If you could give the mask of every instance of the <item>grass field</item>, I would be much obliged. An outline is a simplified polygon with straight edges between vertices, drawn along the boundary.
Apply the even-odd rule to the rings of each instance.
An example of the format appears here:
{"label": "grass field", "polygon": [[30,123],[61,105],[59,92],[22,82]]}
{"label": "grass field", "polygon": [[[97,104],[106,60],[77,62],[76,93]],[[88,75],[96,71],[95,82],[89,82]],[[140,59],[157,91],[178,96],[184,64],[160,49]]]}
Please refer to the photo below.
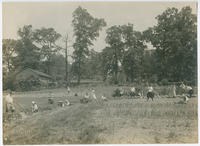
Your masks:
{"label": "grass field", "polygon": [[[16,113],[12,117],[12,121],[4,121],[3,130],[4,144],[79,144],[96,143],[111,144],[124,143],[128,144],[165,143],[198,143],[198,138],[197,97],[191,98],[187,104],[179,104],[180,98],[168,98],[156,97],[154,101],[146,101],[146,98],[136,99],[119,98],[115,100],[111,95],[116,86],[97,86],[95,87],[97,99],[104,93],[108,98],[108,102],[98,100],[98,103],[93,101],[87,104],[81,104],[80,99],[85,93],[90,86],[86,87],[85,85],[72,88],[72,91],[68,96],[66,88],[38,91],[15,93],[15,99]],[[58,107],[56,103],[52,105],[48,104],[49,91],[53,91],[54,101],[64,100],[66,97],[73,104],[70,106]],[[34,114],[31,113],[31,100],[35,100],[39,107],[39,112]],[[78,93],[79,96],[74,96],[74,93]],[[4,117],[8,117],[10,115],[4,115]]]}

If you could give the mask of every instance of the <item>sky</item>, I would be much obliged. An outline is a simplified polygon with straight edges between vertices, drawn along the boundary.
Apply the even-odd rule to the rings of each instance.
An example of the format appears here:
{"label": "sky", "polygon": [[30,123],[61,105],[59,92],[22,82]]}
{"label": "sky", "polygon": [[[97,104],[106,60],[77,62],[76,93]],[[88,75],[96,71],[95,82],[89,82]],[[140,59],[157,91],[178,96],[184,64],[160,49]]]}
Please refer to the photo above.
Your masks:
{"label": "sky", "polygon": [[[100,18],[104,18],[107,24],[100,33],[100,35],[94,43],[94,46],[91,47],[97,51],[101,51],[106,45],[105,41],[106,35],[106,29],[114,25],[121,25],[131,23],[134,25],[134,30],[143,31],[149,27],[156,25],[156,19],[154,18],[168,8],[175,7],[179,9],[185,6],[190,6],[192,9],[194,14],[197,14],[197,2],[3,2],[2,9],[3,13],[2,14],[3,35],[3,39],[18,39],[17,30],[25,25],[32,25],[34,29],[38,29],[43,27],[47,28],[51,27],[53,28],[64,37],[68,33],[72,44],[74,38],[73,34],[72,19],[72,14],[75,9],[80,6],[86,9],[93,17]],[[61,38],[58,42],[62,47],[63,45],[64,38]],[[72,47],[69,51],[70,55],[73,51]]]}

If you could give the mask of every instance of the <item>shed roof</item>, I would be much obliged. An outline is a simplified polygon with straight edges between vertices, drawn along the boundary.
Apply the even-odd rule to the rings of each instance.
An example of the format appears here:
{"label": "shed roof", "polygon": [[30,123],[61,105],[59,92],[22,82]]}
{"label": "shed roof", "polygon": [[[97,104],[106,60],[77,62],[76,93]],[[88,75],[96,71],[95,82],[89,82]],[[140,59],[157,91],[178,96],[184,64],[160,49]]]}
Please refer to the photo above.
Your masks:
{"label": "shed roof", "polygon": [[45,73],[29,68],[27,68],[23,70],[16,74],[19,74],[23,72],[30,71],[38,75],[39,76],[45,77],[51,79],[53,79],[51,76]]}

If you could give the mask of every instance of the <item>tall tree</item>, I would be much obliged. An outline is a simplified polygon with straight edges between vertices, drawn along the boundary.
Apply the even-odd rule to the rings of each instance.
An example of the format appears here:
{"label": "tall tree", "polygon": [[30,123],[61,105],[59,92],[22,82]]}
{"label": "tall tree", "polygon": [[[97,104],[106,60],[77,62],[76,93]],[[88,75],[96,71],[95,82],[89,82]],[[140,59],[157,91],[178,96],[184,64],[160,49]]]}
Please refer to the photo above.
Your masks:
{"label": "tall tree", "polygon": [[132,81],[140,75],[141,71],[142,58],[144,49],[145,46],[144,46],[141,33],[133,30],[133,25],[131,24],[127,24],[129,25],[115,26],[110,27],[107,31],[106,42],[109,46],[104,49],[103,51],[103,55],[105,59],[103,62],[105,66],[104,67],[104,71],[108,73],[113,75],[115,82],[116,84],[118,80],[118,78],[117,80],[119,70],[121,69],[122,70],[123,69],[125,73],[130,79]]}
{"label": "tall tree", "polygon": [[[117,83],[117,76],[119,69],[119,65],[122,61],[124,52],[124,45],[122,41],[122,33],[121,26],[113,26],[109,28],[108,28],[106,32],[107,34],[106,39],[106,43],[110,46],[106,47],[107,52],[108,51],[105,55],[108,57],[106,58],[112,58],[112,61],[109,62],[113,64],[111,64],[108,66],[106,66],[113,70],[110,70],[110,73],[112,73],[114,77],[115,83]],[[108,56],[110,55],[112,55],[113,56]]]}
{"label": "tall tree", "polygon": [[103,19],[99,19],[95,18],[88,13],[87,10],[81,7],[78,7],[73,13],[73,19],[72,24],[74,28],[75,43],[73,45],[74,49],[75,49],[73,53],[73,58],[75,61],[75,65],[77,76],[77,80],[78,84],[80,83],[81,75],[81,67],[83,64],[84,59],[89,53],[89,47],[93,45],[92,41],[97,40],[95,39],[99,36],[99,32],[105,25],[106,27],[106,23]]}
{"label": "tall tree", "polygon": [[175,8],[169,8],[160,15],[159,14],[156,18],[158,22],[157,25],[144,32],[147,38],[152,44],[156,49],[156,58],[158,63],[157,66],[157,72],[160,73],[159,76],[160,79],[164,78],[175,81],[189,80],[194,81],[194,78],[197,72],[197,19],[196,15],[192,14],[192,9],[189,7],[184,7],[179,11]]}
{"label": "tall tree", "polygon": [[61,48],[57,45],[56,46],[56,41],[62,36],[58,33],[52,28],[42,28],[40,29],[36,29],[34,32],[34,39],[40,49],[41,56],[43,60],[45,60],[46,69],[46,73],[50,74],[50,66],[52,62],[52,56],[56,54],[55,53]]}
{"label": "tall tree", "polygon": [[37,69],[39,64],[40,58],[39,48],[36,46],[34,44],[33,34],[32,27],[31,25],[25,25],[24,27],[19,29],[18,32],[18,36],[19,34],[20,39],[16,45],[16,55],[13,62],[16,68],[20,68],[22,69],[28,67],[33,69]]}
{"label": "tall tree", "polygon": [[63,49],[65,54],[65,80],[69,85],[69,67],[68,56],[72,56],[68,54],[68,49],[72,47],[73,46],[69,45],[70,42],[69,35],[67,34],[64,39],[65,44],[65,48]]}
{"label": "tall tree", "polygon": [[141,80],[143,70],[142,69],[143,57],[145,46],[142,38],[142,34],[140,32],[136,31],[133,30],[133,25],[129,24],[128,25],[124,25],[122,26],[122,30],[123,36],[125,53],[124,54],[122,65],[125,73],[131,82],[135,79]]}

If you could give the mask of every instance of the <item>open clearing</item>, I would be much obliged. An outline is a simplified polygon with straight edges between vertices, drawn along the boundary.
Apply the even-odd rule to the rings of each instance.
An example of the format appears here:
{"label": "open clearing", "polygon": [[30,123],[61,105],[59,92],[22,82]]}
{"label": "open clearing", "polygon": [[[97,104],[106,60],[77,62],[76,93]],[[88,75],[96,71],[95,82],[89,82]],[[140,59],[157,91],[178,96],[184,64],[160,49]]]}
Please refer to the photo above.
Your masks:
{"label": "open clearing", "polygon": [[[122,98],[114,99],[111,95],[113,91],[116,87],[112,86],[99,86],[95,87],[97,98],[99,98],[104,92],[109,99],[106,103],[101,100],[97,103],[93,101],[87,104],[81,104],[80,99],[89,87],[78,86],[71,89],[72,91],[69,96],[66,89],[57,89],[26,92],[16,93],[14,99],[16,109],[16,113],[12,117],[17,118],[3,123],[4,130],[3,134],[4,140],[4,144],[65,144],[98,143],[106,144],[129,143],[135,144],[158,143],[198,143],[197,98],[195,97],[190,99],[189,104],[177,104],[182,99],[178,98],[166,98],[158,97],[153,101],[146,101],[146,98],[138,99],[132,99]],[[73,105],[70,106],[58,107],[56,101],[63,100],[67,97]],[[31,101],[35,100],[39,107],[39,112],[34,114],[31,113]],[[53,92],[54,99],[55,103],[52,105],[48,104],[49,91]],[[78,93],[79,96],[74,96],[74,93]],[[4,117],[9,116],[4,114]]]}

